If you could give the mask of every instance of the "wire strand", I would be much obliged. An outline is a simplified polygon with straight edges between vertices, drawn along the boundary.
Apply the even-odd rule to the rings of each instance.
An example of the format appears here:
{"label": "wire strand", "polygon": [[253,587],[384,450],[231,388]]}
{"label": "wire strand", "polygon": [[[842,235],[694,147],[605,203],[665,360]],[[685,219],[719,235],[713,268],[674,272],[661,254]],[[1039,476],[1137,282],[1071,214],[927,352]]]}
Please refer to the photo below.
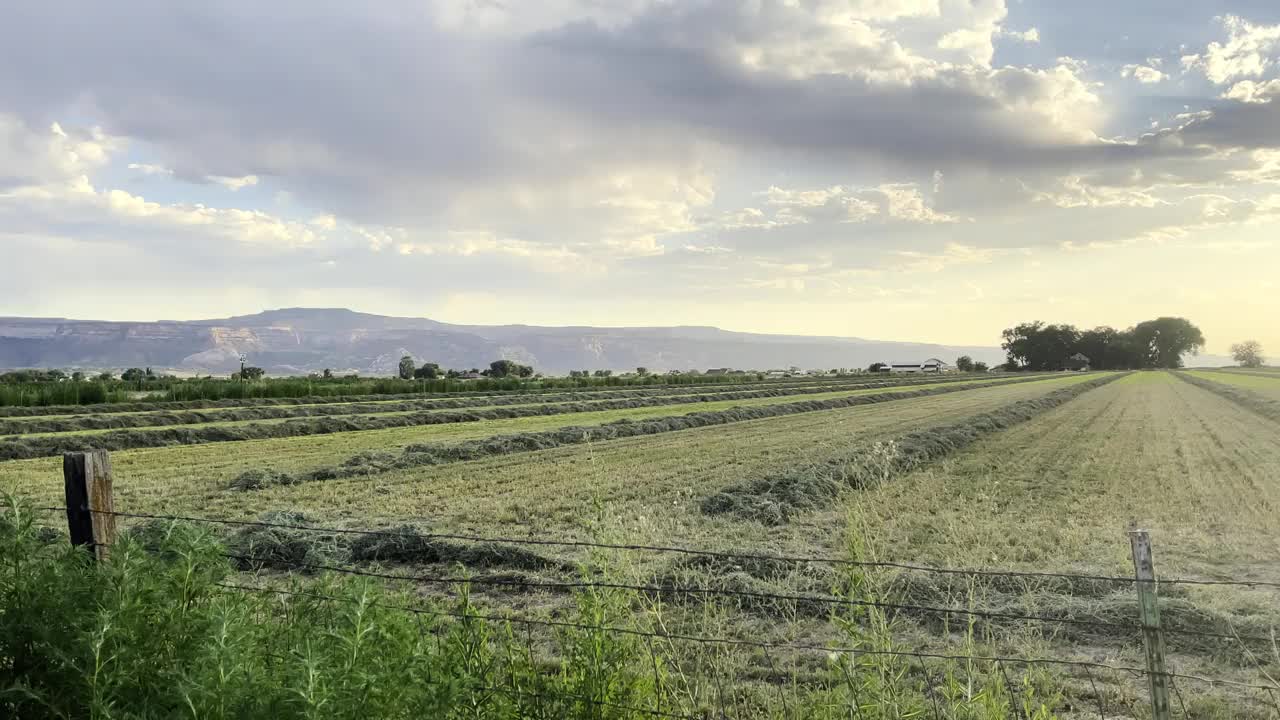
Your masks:
{"label": "wire strand", "polygon": [[[537,619],[516,616],[453,612],[405,605],[376,602],[379,607],[424,615],[563,628],[608,632],[649,638],[783,650],[792,650],[868,656],[892,656],[953,661],[1008,662],[1032,665],[1055,665],[1125,672],[1140,676],[1151,673],[1145,668],[1107,664],[1095,661],[1086,661],[1047,657],[1036,658],[992,655],[968,655],[902,650],[874,650],[862,648],[794,643],[774,643],[766,641],[656,632],[559,620]],[[217,583],[220,587],[242,591],[310,597],[329,601],[354,602],[352,599],[312,592],[222,583]],[[1266,685],[1173,672],[1163,672],[1164,676],[1201,682],[1214,686],[1219,685],[1271,691],[1280,690],[1280,685]]]}
{"label": "wire strand", "polygon": [[[533,546],[569,547],[680,554],[721,559],[825,564],[849,567],[889,569],[948,575],[1072,580],[1129,584],[1144,582],[1132,577],[1047,571],[1022,571],[967,568],[947,568],[897,561],[863,561],[825,556],[735,552],[662,545],[613,543],[577,540],[518,538],[457,533],[429,533],[330,527],[262,521],[114,511],[89,510],[94,513],[126,518],[192,522],[241,527],[258,527],[322,533],[456,541]],[[1280,581],[1250,580],[1239,579],[1217,580],[1182,578],[1163,578],[1155,580],[1157,585],[1225,586],[1280,589]],[[43,511],[66,511],[65,507],[37,507],[28,509]]]}

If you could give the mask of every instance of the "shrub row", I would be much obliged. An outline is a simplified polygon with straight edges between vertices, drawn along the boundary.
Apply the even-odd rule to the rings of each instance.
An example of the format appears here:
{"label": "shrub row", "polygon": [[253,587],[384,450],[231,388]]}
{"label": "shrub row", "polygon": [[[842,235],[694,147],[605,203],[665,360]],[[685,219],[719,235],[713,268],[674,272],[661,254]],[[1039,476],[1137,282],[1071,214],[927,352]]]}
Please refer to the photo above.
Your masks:
{"label": "shrub row", "polygon": [[1273,421],[1280,422],[1280,400],[1269,398],[1240,387],[1218,382],[1181,372],[1174,374],[1183,381],[1213,393]]}
{"label": "shrub row", "polygon": [[518,391],[559,388],[568,389],[632,386],[733,384],[758,381],[757,375],[674,375],[662,374],[637,377],[620,376],[575,378],[555,377],[538,378],[494,377],[466,380],[448,378],[424,379],[402,379],[397,377],[359,378],[274,377],[247,382],[226,378],[198,378],[154,377],[138,382],[115,379],[65,379],[57,381],[11,381],[0,383],[0,406],[36,407],[107,404],[125,402],[141,393],[168,401],[202,401],[284,399],[310,397],[489,391]]}
{"label": "shrub row", "polygon": [[[19,438],[0,441],[0,460],[23,459],[91,449],[114,450],[305,436],[334,433],[480,421],[701,403],[705,402],[786,396],[788,391],[771,389],[711,395],[637,398],[514,407],[502,407],[453,411],[418,412],[396,415],[359,415],[293,419],[278,423],[251,423],[243,425],[198,425],[136,430],[121,430],[89,435],[70,434]],[[824,387],[815,392],[828,392]]]}
{"label": "shrub row", "polygon": [[[248,407],[179,412],[148,412],[124,415],[120,414],[78,415],[36,420],[0,420],[0,435],[71,432],[112,429],[147,428],[208,423],[353,415],[531,404],[631,398],[662,397],[693,394],[688,387],[641,390],[590,391],[532,395],[526,394],[463,398],[419,399],[397,401],[361,402],[293,407],[280,406]],[[740,398],[742,393],[765,393],[752,396],[763,397],[841,391],[890,385],[964,381],[965,376],[923,381],[831,382],[819,384],[775,386],[757,390],[744,390],[739,386],[727,388],[709,388],[696,393],[708,401]]]}
{"label": "shrub row", "polygon": [[703,499],[701,511],[709,515],[730,515],[771,525],[784,524],[796,515],[825,507],[847,489],[861,487],[874,482],[884,482],[958,450],[985,436],[1026,421],[1063,404],[1088,391],[1111,382],[1123,375],[1116,374],[1096,378],[1051,392],[1042,397],[1018,401],[998,410],[972,416],[964,420],[910,433],[895,440],[856,447],[829,460],[739,482]]}
{"label": "shrub row", "polygon": [[[480,459],[491,456],[550,449],[561,446],[647,435],[803,413],[837,409],[988,387],[989,385],[964,385],[942,384],[916,390],[888,392],[822,400],[812,400],[763,406],[730,408],[722,411],[700,412],[636,421],[625,419],[593,426],[572,426],[546,431],[501,435],[454,444],[411,444],[400,452],[380,451],[360,453],[338,465],[316,469],[301,474],[289,474],[267,469],[254,469],[241,474],[230,484],[233,489],[254,490],[272,486],[359,476],[432,465]],[[1000,382],[1001,386],[1045,379],[1038,376]]]}

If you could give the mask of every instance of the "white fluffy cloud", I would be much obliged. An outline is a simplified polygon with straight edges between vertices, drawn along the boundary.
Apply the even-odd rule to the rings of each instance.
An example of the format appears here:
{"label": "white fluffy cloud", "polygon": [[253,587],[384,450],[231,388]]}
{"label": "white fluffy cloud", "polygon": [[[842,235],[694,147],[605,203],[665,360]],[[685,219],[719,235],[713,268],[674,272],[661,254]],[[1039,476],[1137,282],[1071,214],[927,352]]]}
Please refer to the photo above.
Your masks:
{"label": "white fluffy cloud", "polygon": [[1272,79],[1264,82],[1258,82],[1250,80],[1244,80],[1234,83],[1228,90],[1223,93],[1224,98],[1235,100],[1246,103],[1268,103],[1280,95],[1280,79]]}
{"label": "white fluffy cloud", "polygon": [[1280,25],[1257,25],[1237,16],[1228,15],[1218,19],[1229,35],[1225,42],[1212,42],[1200,53],[1183,56],[1181,61],[1184,68],[1200,70],[1213,83],[1222,84],[1237,78],[1259,77],[1275,63],[1273,56],[1280,44]]}
{"label": "white fluffy cloud", "polygon": [[1131,78],[1143,84],[1155,84],[1165,80],[1168,76],[1161,71],[1148,65],[1132,64],[1128,64],[1122,67],[1121,74],[1122,77]]}
{"label": "white fluffy cloud", "polygon": [[815,189],[786,189],[774,186],[758,194],[773,213],[769,214],[757,208],[747,208],[727,214],[718,220],[718,226],[726,229],[747,228],[767,228],[809,223],[911,223],[928,224],[957,222],[959,218],[937,211],[931,207],[919,187],[912,183],[887,183],[874,187],[858,187],[839,185]]}

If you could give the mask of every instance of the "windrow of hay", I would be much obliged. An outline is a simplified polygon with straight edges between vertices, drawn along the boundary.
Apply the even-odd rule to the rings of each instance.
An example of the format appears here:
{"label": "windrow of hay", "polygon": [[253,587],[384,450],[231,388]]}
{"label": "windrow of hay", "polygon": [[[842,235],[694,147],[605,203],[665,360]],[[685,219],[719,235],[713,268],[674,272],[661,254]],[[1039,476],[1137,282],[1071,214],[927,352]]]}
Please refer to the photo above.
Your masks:
{"label": "windrow of hay", "polygon": [[[136,430],[122,430],[90,435],[71,434],[14,438],[0,442],[0,460],[23,459],[91,449],[115,450],[289,437],[492,420],[691,404],[719,401],[782,397],[798,393],[768,389],[725,394],[614,399],[610,400],[450,411],[415,412],[395,415],[351,415],[295,419],[277,423],[252,423],[236,425],[198,425]],[[851,392],[856,389],[832,390],[824,388],[813,392]],[[959,390],[973,386],[962,385]]]}
{"label": "windrow of hay", "polygon": [[[544,450],[561,446],[663,433],[802,413],[822,411],[968,390],[986,386],[943,384],[918,389],[762,406],[732,408],[720,411],[692,413],[639,421],[623,420],[592,426],[571,426],[548,431],[501,435],[455,444],[420,444],[407,446],[402,452],[378,451],[360,453],[335,466],[320,468],[296,475],[279,474],[275,486],[300,482],[337,479],[453,462],[474,460],[497,455]],[[236,478],[231,485],[232,489],[251,490],[264,488],[262,471],[251,470]],[[1001,386],[1045,379],[1039,376],[1001,382]]]}
{"label": "windrow of hay", "polygon": [[685,395],[704,401],[811,394],[878,387],[969,381],[972,377],[961,376],[936,379],[908,381],[881,380],[876,382],[830,382],[780,386],[757,384],[755,389],[743,390],[742,386],[718,387],[692,392],[686,385],[664,388],[550,393],[533,396],[522,394],[468,398],[416,399],[410,400],[320,404],[296,407],[279,406],[247,407],[177,412],[165,411],[125,414],[77,415],[45,419],[0,421],[0,435],[18,435],[32,433],[54,433],[114,429],[143,428],[210,423],[422,411],[544,403],[556,403],[633,398],[654,398]]}
{"label": "windrow of hay", "polygon": [[1175,376],[1186,382],[1215,394],[1273,421],[1280,422],[1280,400],[1269,398],[1240,387],[1214,381],[1178,371]]}
{"label": "windrow of hay", "polygon": [[[341,533],[296,529],[313,525],[313,519],[301,512],[281,510],[264,513],[259,519],[262,525],[250,525],[226,534],[223,538],[227,551],[237,569],[248,570],[358,565],[460,565],[474,569],[549,571],[572,574],[578,570],[577,563],[544,556],[527,548],[502,542],[466,542],[433,538],[428,527],[405,525],[369,534]],[[164,539],[181,521],[152,520],[129,529],[128,534],[148,547],[163,545]]]}
{"label": "windrow of hay", "polygon": [[1000,410],[976,415],[961,421],[914,432],[894,440],[855,447],[827,461],[789,468],[782,472],[742,481],[704,499],[701,504],[702,512],[709,515],[730,515],[771,525],[784,524],[797,515],[825,507],[847,489],[887,481],[964,447],[985,436],[1026,421],[1067,402],[1083,393],[1118,379],[1122,373],[1101,377],[1054,391],[1040,398],[1018,401]]}

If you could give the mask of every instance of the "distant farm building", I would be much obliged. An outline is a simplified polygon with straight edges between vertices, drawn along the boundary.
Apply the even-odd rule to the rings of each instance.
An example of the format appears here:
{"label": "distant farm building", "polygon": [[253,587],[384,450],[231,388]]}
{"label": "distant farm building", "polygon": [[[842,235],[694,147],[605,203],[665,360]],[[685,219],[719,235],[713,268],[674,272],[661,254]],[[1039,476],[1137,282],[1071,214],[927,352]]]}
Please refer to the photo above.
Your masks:
{"label": "distant farm building", "polygon": [[925,373],[940,373],[951,369],[951,366],[941,359],[933,358],[921,362],[915,363],[892,363],[881,368],[881,372],[906,373],[912,374]]}
{"label": "distant farm building", "polygon": [[1091,363],[1091,359],[1087,356],[1078,352],[1067,358],[1064,364],[1065,369],[1076,371],[1086,371],[1090,369]]}
{"label": "distant farm building", "polygon": [[710,368],[706,370],[705,374],[710,375],[726,375],[732,372],[732,368]]}

